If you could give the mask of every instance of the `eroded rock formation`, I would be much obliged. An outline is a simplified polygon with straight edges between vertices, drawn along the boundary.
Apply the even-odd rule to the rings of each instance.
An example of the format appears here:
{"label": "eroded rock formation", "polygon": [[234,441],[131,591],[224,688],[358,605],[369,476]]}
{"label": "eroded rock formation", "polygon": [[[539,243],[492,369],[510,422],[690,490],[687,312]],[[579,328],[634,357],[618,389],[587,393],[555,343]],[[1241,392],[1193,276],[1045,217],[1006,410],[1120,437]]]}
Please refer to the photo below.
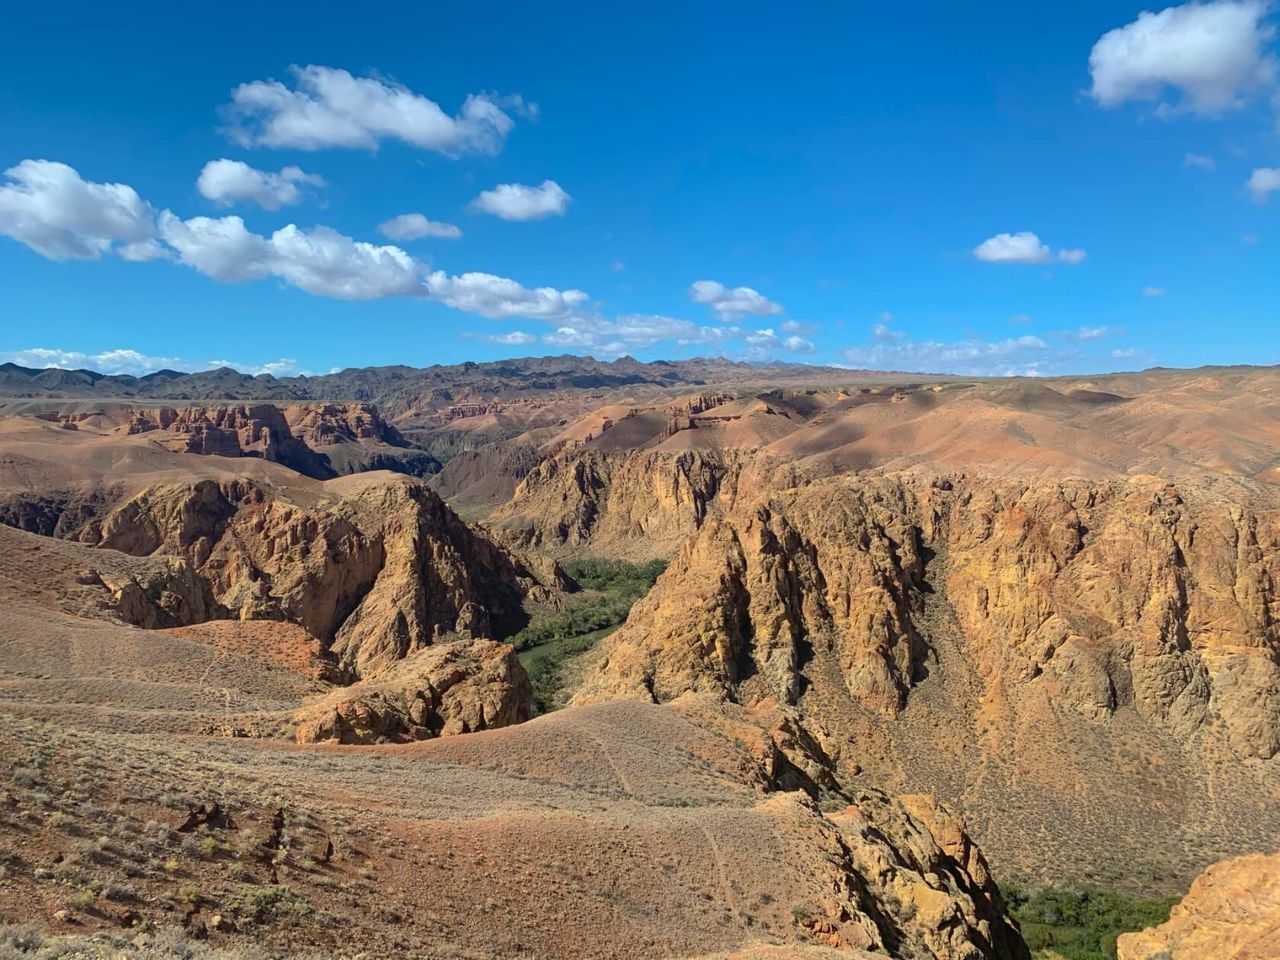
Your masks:
{"label": "eroded rock formation", "polygon": [[248,480],[191,482],[150,486],[74,534],[82,542],[138,556],[163,555],[185,558],[208,584],[218,604],[240,619],[276,619],[297,622],[329,646],[341,669],[354,677],[371,677],[413,652],[451,635],[476,638],[509,633],[520,626],[525,599],[547,599],[558,583],[542,584],[520,560],[468,528],[424,485],[407,477],[363,482],[353,478],[344,495],[327,503],[299,504]]}
{"label": "eroded rock formation", "polygon": [[1197,878],[1184,900],[1174,907],[1170,919],[1159,927],[1119,936],[1117,945],[1119,960],[1271,960],[1280,955],[1280,854],[1270,855],[1254,854],[1215,864]]}
{"label": "eroded rock formation", "polygon": [[1035,683],[1054,687],[1055,701],[1097,721],[1128,705],[1152,723],[1185,737],[1215,719],[1240,755],[1266,759],[1280,751],[1280,659],[1280,510],[1229,505],[1152,480],[1001,485],[958,478],[876,477],[820,482],[748,503],[709,521],[687,542],[657,587],[609,643],[609,653],[580,695],[581,700],[621,694],[669,700],[685,692],[714,690],[731,699],[796,701],[814,646],[837,658],[848,693],[865,708],[890,717],[903,707],[914,684],[929,668],[931,642],[925,609],[930,596],[943,597],[956,617],[964,657],[983,681],[987,698],[1002,697]]}
{"label": "eroded rock formation", "polygon": [[382,741],[406,741],[473,732],[523,722],[531,717],[532,694],[529,679],[509,645],[482,640],[438,644],[419,650],[372,681],[362,681],[336,691],[300,710],[296,718],[298,742],[372,743]]}

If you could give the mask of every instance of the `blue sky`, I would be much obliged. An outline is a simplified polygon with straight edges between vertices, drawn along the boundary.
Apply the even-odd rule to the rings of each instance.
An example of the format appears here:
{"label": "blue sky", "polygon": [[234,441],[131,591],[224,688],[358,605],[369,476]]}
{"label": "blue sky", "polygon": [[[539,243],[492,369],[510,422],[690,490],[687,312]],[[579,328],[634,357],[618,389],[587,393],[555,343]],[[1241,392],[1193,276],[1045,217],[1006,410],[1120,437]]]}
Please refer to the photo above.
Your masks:
{"label": "blue sky", "polygon": [[1280,108],[1275,5],[1246,0],[1162,8],[1123,2],[959,5],[745,4],[650,4],[637,12],[599,3],[371,5],[354,17],[349,5],[221,4],[215,16],[193,17],[168,4],[26,6],[8,14],[0,39],[0,319],[0,360],[134,372],[228,362],[242,370],[287,373],[386,363],[425,364],[562,352],[661,358],[708,355],[967,373],[1044,373],[1280,361]]}

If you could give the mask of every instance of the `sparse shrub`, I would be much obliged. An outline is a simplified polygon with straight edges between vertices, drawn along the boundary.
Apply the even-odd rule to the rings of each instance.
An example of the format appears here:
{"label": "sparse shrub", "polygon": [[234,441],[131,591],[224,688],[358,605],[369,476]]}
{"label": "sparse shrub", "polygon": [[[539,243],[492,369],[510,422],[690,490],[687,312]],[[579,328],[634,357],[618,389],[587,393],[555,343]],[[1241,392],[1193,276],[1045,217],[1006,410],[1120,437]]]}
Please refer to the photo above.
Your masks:
{"label": "sparse shrub", "polygon": [[88,909],[94,904],[96,897],[92,890],[78,890],[68,895],[65,900],[65,904],[69,909],[82,911]]}
{"label": "sparse shrub", "polygon": [[232,901],[230,906],[255,923],[265,923],[287,916],[301,917],[310,913],[312,909],[308,902],[285,884],[246,889]]}
{"label": "sparse shrub", "polygon": [[178,892],[179,899],[187,903],[194,905],[199,905],[202,901],[202,896],[199,888],[192,884],[186,884],[179,887]]}

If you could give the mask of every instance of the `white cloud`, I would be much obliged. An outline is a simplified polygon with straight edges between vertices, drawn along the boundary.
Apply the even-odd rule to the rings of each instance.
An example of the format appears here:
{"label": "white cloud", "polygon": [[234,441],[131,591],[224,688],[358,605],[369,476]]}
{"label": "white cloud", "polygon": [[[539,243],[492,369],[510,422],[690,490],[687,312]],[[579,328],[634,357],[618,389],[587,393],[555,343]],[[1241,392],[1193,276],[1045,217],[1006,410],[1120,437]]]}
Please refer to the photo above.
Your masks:
{"label": "white cloud", "polygon": [[1165,288],[1157,286],[1145,286],[1142,291],[1142,296],[1149,298],[1157,298],[1164,297],[1167,292]]}
{"label": "white cloud", "polygon": [[1183,167],[1195,168],[1210,171],[1214,170],[1216,166],[1214,159],[1209,156],[1192,153],[1188,153],[1184,155]]}
{"label": "white cloud", "polygon": [[283,206],[294,205],[301,201],[303,195],[298,185],[325,186],[323,177],[306,173],[295,165],[286,166],[278,173],[258,170],[243,162],[223,158],[206,163],[195,184],[199,193],[206,198],[224,206],[243,201],[252,202],[267,210],[276,210]]}
{"label": "white cloud", "polygon": [[[280,358],[280,359],[256,365],[226,360],[214,359],[199,365],[196,369],[204,370],[228,367],[241,373],[253,376],[268,375],[279,377],[286,377],[302,375],[307,376],[315,375],[299,368],[298,362],[292,358]],[[329,372],[338,372],[336,368]]]}
{"label": "white cloud", "polygon": [[957,342],[923,341],[907,341],[846,349],[843,356],[852,365],[864,368],[930,373],[952,373],[977,376],[996,375],[1040,375],[1053,369],[1071,354],[1051,354],[1047,344],[1038,337],[1028,335],[999,341],[988,341],[976,338]]}
{"label": "white cloud", "polygon": [[620,260],[614,260],[610,266],[610,271],[617,273],[626,272],[626,266],[624,262]]}
{"label": "white cloud", "polygon": [[973,253],[977,259],[994,263],[1038,264],[1056,260],[1069,264],[1078,264],[1086,258],[1086,251],[1079,249],[1062,249],[1056,253],[1033,232],[1023,231],[1014,234],[1002,233],[989,238],[974,248]]}
{"label": "white cloud", "polygon": [[432,298],[454,308],[493,319],[517,317],[552,320],[567,317],[588,300],[588,294],[579,290],[559,290],[550,287],[526,288],[514,280],[480,272],[471,272],[452,277],[443,271],[434,271],[425,278],[426,290]]}
{"label": "white cloud", "polygon": [[366,300],[397,296],[421,295],[420,265],[400,248],[358,242],[324,226],[305,231],[292,224],[275,231],[269,238],[248,231],[240,217],[207,218],[197,217],[184,221],[167,212],[160,217],[161,237],[176,250],[180,261],[206,275],[229,282],[274,277],[314,295],[350,300]]}
{"label": "white cloud", "polygon": [[9,362],[31,368],[87,369],[110,375],[126,374],[140,376],[164,369],[187,370],[191,366],[179,358],[148,356],[134,350],[118,348],[94,354],[50,348],[38,347],[0,354],[0,362]]}
{"label": "white cloud", "polygon": [[10,182],[0,185],[0,233],[20,242],[51,260],[96,259],[115,251],[132,260],[152,259],[158,251],[148,245],[154,234],[154,211],[131,187],[116,183],[96,183],[83,180],[75,169],[63,163],[28,159],[4,171]]}
{"label": "white cloud", "polygon": [[585,292],[544,287],[529,289],[511,279],[473,271],[456,277],[439,270],[428,272],[426,266],[398,247],[356,241],[324,226],[305,231],[291,224],[266,237],[250,232],[239,217],[180,219],[166,212],[160,220],[163,239],[177,252],[179,261],[209,276],[226,281],[242,281],[274,277],[314,295],[350,300],[369,300],[403,296],[428,298],[456,309],[494,319],[523,317],[552,320],[568,316],[589,298]]}
{"label": "white cloud", "polygon": [[472,202],[472,208],[498,217],[508,221],[528,221],[544,219],[550,216],[563,216],[572,197],[554,181],[546,180],[538,186],[519,184],[503,184],[479,194]]}
{"label": "white cloud", "polygon": [[278,376],[294,375],[300,372],[296,359],[286,358],[255,365],[222,360],[194,361],[181,358],[148,355],[132,349],[120,348],[95,353],[38,347],[0,354],[0,362],[10,362],[31,368],[86,369],[109,375],[130,375],[139,377],[162,370],[190,372],[228,367],[253,375],[268,373]]}
{"label": "white cloud", "polygon": [[[1127,101],[1160,101],[1158,112],[1165,114],[1183,111],[1211,117],[1241,107],[1251,93],[1269,88],[1276,82],[1277,62],[1265,49],[1275,31],[1264,22],[1270,6],[1268,0],[1221,0],[1166,8],[1158,13],[1141,12],[1136,21],[1107,33],[1097,41],[1090,55],[1093,97],[1104,107],[1115,107]],[[1169,91],[1177,91],[1177,100],[1172,103],[1164,98]]]}
{"label": "white cloud", "polygon": [[520,331],[516,331],[505,334],[486,335],[482,338],[490,342],[497,344],[512,346],[519,346],[528,345],[536,342],[536,337],[530,334]]}
{"label": "white cloud", "polygon": [[468,96],[460,113],[451,117],[438,104],[400,84],[382,79],[354,76],[346,70],[314,65],[290,68],[294,86],[272,80],[256,81],[237,86],[225,111],[229,124],[227,132],[239,145],[310,150],[338,147],[375,149],[381,140],[392,139],[450,156],[497,153],[515,123],[503,107],[530,114],[536,112],[517,98],[500,99],[482,94]]}
{"label": "white cloud", "polygon": [[788,352],[800,354],[814,353],[815,345],[810,341],[797,336],[791,336],[783,339],[783,346]]}
{"label": "white cloud", "polygon": [[417,212],[399,215],[379,225],[378,231],[388,238],[397,241],[410,241],[427,237],[455,239],[462,236],[461,229],[452,224],[430,220],[422,214]]}
{"label": "white cloud", "polygon": [[1280,168],[1258,168],[1253,171],[1246,185],[1255,202],[1265,202],[1271,193],[1280,191]]}
{"label": "white cloud", "polygon": [[892,329],[884,322],[879,322],[872,326],[872,334],[874,339],[879,342],[896,342],[901,340],[905,337],[905,333]]}
{"label": "white cloud", "polygon": [[749,287],[728,288],[720,282],[708,280],[698,280],[691,285],[689,293],[691,299],[695,302],[708,305],[719,314],[721,320],[728,321],[745,314],[760,315],[771,315],[783,312],[782,306]]}
{"label": "white cloud", "polygon": [[809,335],[815,332],[818,328],[815,323],[802,322],[792,319],[783,320],[779,325],[779,329],[788,334]]}
{"label": "white cloud", "polygon": [[1135,348],[1119,348],[1111,350],[1110,355],[1113,359],[1127,361],[1135,361],[1142,363],[1150,364],[1154,358],[1147,351]]}
{"label": "white cloud", "polygon": [[714,327],[700,326],[689,321],[658,315],[623,314],[612,320],[594,316],[575,316],[560,324],[554,332],[544,335],[542,341],[555,346],[588,350],[601,355],[618,355],[666,341],[682,346],[723,345],[743,338],[745,332],[735,327]]}
{"label": "white cloud", "polygon": [[1069,339],[1079,341],[1087,341],[1100,339],[1112,332],[1110,327],[1104,326],[1081,326],[1076,330],[1064,335]]}

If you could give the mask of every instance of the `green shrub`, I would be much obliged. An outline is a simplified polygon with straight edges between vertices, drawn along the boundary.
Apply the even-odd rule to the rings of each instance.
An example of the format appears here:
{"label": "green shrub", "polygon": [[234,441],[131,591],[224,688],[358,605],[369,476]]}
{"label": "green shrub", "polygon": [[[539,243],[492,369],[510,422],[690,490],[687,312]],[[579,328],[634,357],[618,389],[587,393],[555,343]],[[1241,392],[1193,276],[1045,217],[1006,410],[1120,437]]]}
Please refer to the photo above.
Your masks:
{"label": "green shrub", "polygon": [[266,923],[276,919],[288,916],[300,917],[309,914],[312,909],[308,902],[285,884],[246,889],[232,901],[231,905],[237,912],[258,924]]}
{"label": "green shrub", "polygon": [[1178,898],[1135,898],[1090,887],[1066,888],[1046,888],[1030,894],[1006,885],[1003,890],[1014,917],[1018,920],[1024,938],[1034,954],[1051,950],[1066,960],[1116,960],[1116,939],[1120,933],[1139,930],[1165,922]]}

